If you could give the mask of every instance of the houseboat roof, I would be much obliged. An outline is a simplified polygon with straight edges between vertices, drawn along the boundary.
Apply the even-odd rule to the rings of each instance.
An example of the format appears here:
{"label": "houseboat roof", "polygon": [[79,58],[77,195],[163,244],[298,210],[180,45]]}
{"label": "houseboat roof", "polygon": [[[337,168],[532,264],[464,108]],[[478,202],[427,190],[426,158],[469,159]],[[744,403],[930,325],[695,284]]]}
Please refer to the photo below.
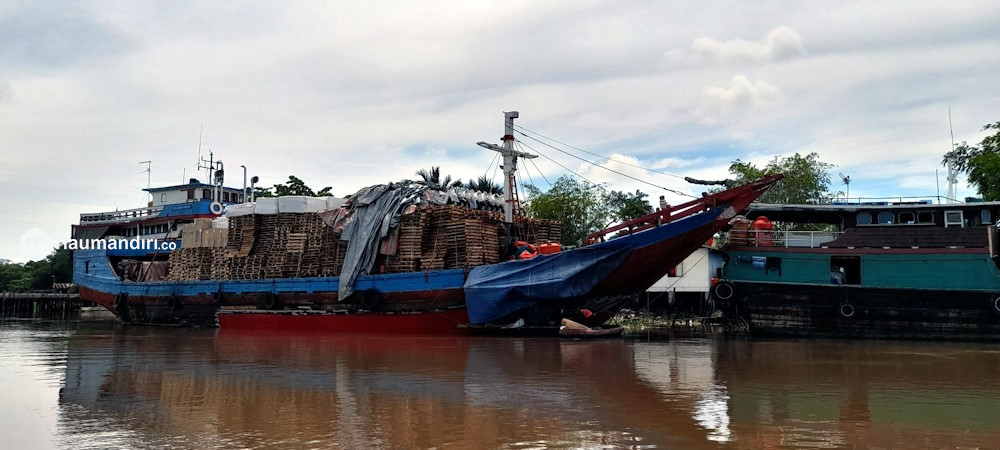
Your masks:
{"label": "houseboat roof", "polygon": [[[774,221],[809,223],[832,223],[849,224],[855,221],[857,215],[869,215],[874,217],[880,212],[890,212],[893,216],[898,218],[900,213],[914,213],[918,216],[926,212],[932,219],[927,222],[939,222],[941,219],[933,219],[935,213],[949,211],[963,211],[973,215],[978,215],[984,210],[990,211],[989,217],[1000,217],[1000,202],[935,203],[925,200],[910,202],[876,202],[841,204],[777,204],[753,203],[748,207],[746,215],[752,217],[765,216]],[[906,224],[903,219],[894,220],[887,223]],[[880,223],[876,220],[872,220],[872,224]],[[989,222],[988,218],[982,220],[982,222]],[[843,220],[849,216],[850,220]]]}
{"label": "houseboat roof", "polygon": [[[205,188],[214,189],[216,185],[200,182],[193,182],[195,183],[190,183],[179,185],[160,187],[144,188],[141,190],[152,193],[182,189],[199,188]],[[222,189],[239,192],[242,191],[240,188],[226,187]]]}

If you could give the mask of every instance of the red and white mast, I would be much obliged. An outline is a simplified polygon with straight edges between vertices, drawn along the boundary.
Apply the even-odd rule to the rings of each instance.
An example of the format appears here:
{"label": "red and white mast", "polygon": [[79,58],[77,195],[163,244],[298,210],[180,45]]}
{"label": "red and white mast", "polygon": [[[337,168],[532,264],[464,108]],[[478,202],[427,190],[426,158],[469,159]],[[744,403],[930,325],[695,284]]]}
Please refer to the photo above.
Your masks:
{"label": "red and white mast", "polygon": [[537,155],[519,151],[514,149],[514,130],[513,119],[518,118],[520,114],[516,111],[505,112],[505,134],[502,139],[503,147],[484,142],[478,142],[477,145],[500,153],[503,157],[503,163],[501,167],[504,173],[504,193],[505,199],[504,206],[505,222],[512,224],[515,214],[519,214],[520,209],[515,177],[517,169],[517,161],[518,157],[529,159],[537,158]]}

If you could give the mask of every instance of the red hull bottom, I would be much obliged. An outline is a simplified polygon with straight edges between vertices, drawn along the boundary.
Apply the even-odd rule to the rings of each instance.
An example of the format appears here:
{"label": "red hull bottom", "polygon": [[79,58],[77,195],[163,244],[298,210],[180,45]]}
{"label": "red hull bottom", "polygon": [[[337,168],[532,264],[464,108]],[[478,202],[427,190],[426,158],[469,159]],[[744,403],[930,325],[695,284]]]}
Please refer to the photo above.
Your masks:
{"label": "red hull bottom", "polygon": [[468,316],[465,308],[435,312],[427,312],[404,314],[367,313],[349,314],[312,314],[269,312],[223,312],[218,314],[219,327],[224,331],[235,330],[261,332],[297,332],[353,333],[440,335],[464,334],[466,330],[459,328],[459,324],[468,324]]}

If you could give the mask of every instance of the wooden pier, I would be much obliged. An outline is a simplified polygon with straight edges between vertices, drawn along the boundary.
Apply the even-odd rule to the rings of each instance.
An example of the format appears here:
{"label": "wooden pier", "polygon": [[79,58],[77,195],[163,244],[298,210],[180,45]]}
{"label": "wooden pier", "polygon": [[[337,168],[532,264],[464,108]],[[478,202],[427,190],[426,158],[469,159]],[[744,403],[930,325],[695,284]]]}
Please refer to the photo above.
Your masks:
{"label": "wooden pier", "polygon": [[0,293],[0,320],[19,319],[66,320],[76,320],[80,318],[81,307],[97,307],[96,303],[80,298],[79,294],[46,292],[22,293],[5,293]]}

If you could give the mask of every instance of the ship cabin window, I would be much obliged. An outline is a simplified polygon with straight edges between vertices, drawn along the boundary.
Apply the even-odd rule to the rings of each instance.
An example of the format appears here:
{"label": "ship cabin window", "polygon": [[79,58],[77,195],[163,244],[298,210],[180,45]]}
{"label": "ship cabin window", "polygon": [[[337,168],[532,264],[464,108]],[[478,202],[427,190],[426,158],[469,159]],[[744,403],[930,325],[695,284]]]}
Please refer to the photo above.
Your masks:
{"label": "ship cabin window", "polygon": [[894,217],[893,213],[888,211],[883,211],[878,214],[878,224],[892,224]]}
{"label": "ship cabin window", "polygon": [[160,201],[162,202],[166,202],[166,193],[161,193],[161,197]]}
{"label": "ship cabin window", "polygon": [[861,265],[860,256],[832,256],[830,266],[830,282],[834,284],[857,285],[861,285]]}
{"label": "ship cabin window", "polygon": [[954,210],[952,211],[945,211],[945,227],[963,227],[963,217],[961,211]]}
{"label": "ship cabin window", "polygon": [[187,190],[186,191],[188,200],[194,200],[195,198],[195,190],[193,189],[189,189]]}
{"label": "ship cabin window", "polygon": [[922,224],[927,223],[934,223],[934,217],[932,212],[919,212],[917,215],[917,222]]}
{"label": "ship cabin window", "polygon": [[203,199],[210,199],[212,198],[211,191],[208,189],[203,189]]}
{"label": "ship cabin window", "polygon": [[914,213],[910,212],[900,212],[899,215],[899,219],[898,223],[903,224],[912,224],[916,223]]}
{"label": "ship cabin window", "polygon": [[991,214],[989,210],[985,209],[981,211],[980,215],[981,223],[986,224],[992,223],[991,222]]}
{"label": "ship cabin window", "polygon": [[856,221],[858,225],[870,225],[872,222],[872,217],[870,213],[866,212],[862,212],[857,214]]}

